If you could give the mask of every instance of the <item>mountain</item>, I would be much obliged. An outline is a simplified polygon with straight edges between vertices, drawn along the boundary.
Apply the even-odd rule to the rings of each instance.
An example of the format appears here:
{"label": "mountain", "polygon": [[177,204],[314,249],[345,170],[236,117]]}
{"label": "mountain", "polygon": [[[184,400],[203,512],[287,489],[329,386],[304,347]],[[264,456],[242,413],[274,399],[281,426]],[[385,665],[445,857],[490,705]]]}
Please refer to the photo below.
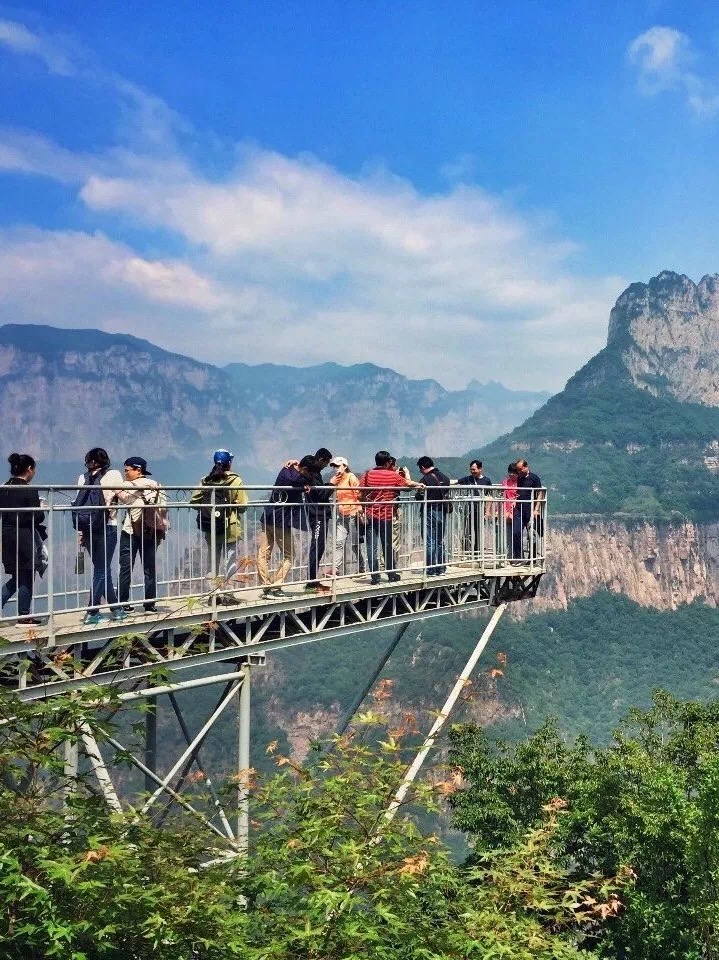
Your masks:
{"label": "mountain", "polygon": [[486,446],[472,449],[464,458],[442,460],[443,466],[456,476],[470,456],[480,456],[491,478],[500,479],[509,461],[525,456],[552,491],[553,512],[568,514],[605,514],[662,520],[675,518],[718,519],[717,475],[719,461],[719,276],[707,276],[697,284],[684,276],[666,270],[646,283],[633,283],[619,298],[610,316],[607,346],[569,380],[566,387],[517,428]]}
{"label": "mountain", "polygon": [[0,418],[3,449],[23,449],[48,465],[81,462],[86,450],[95,445],[106,446],[116,461],[134,452],[163,467],[164,482],[187,482],[203,469],[212,450],[220,445],[234,450],[237,463],[247,480],[267,480],[289,455],[300,455],[324,445],[353,459],[358,468],[366,465],[378,447],[385,446],[399,453],[457,453],[470,445],[483,443],[521,421],[547,398],[548,394],[510,391],[497,383],[471,383],[466,390],[448,391],[434,380],[411,380],[391,370],[368,364],[345,367],[334,363],[305,368],[230,363],[224,369],[167,351],[139,338],[93,330],[67,330],[44,326],[8,325],[0,327]]}

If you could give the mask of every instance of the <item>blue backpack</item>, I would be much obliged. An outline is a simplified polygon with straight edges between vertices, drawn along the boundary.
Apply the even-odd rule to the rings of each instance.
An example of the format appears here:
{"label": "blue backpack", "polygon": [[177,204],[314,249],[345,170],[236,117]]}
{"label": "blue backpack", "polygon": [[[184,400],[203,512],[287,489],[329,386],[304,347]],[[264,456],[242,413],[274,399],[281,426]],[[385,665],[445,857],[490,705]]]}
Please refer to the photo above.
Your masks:
{"label": "blue backpack", "polygon": [[85,484],[83,490],[79,491],[72,505],[73,509],[71,514],[73,527],[79,532],[89,537],[95,531],[104,529],[107,522],[108,513],[107,509],[95,509],[107,507],[101,485],[101,480],[104,475],[105,471],[100,471],[93,477],[87,472],[84,476]]}

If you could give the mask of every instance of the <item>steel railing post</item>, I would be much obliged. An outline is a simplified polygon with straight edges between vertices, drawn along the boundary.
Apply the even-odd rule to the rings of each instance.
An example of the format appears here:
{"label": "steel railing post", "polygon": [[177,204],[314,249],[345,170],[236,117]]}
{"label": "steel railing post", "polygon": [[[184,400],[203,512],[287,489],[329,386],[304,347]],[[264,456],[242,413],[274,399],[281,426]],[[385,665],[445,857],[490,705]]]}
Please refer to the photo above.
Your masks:
{"label": "steel railing post", "polygon": [[218,572],[217,567],[217,539],[216,518],[215,514],[216,508],[216,490],[214,486],[210,489],[210,513],[211,519],[209,543],[210,551],[210,573],[212,588],[210,603],[212,614],[212,620],[216,619],[217,603]]}
{"label": "steel railing post", "polygon": [[48,577],[47,581],[48,603],[48,646],[54,646],[55,627],[54,622],[54,546],[55,539],[54,530],[54,517],[55,493],[54,488],[48,488],[48,523],[47,527],[48,535]]}
{"label": "steel railing post", "polygon": [[[338,496],[338,488],[334,487],[331,509],[331,522],[332,526],[331,539],[331,566],[332,588],[332,600],[336,599],[337,591],[337,573],[338,569],[337,544]],[[321,559],[318,555],[318,565]]]}
{"label": "steel railing post", "polygon": [[429,553],[428,548],[428,542],[427,538],[428,534],[428,512],[427,489],[426,486],[423,491],[422,510],[423,534],[424,559],[423,570],[423,580],[426,581],[428,574],[428,557]]}

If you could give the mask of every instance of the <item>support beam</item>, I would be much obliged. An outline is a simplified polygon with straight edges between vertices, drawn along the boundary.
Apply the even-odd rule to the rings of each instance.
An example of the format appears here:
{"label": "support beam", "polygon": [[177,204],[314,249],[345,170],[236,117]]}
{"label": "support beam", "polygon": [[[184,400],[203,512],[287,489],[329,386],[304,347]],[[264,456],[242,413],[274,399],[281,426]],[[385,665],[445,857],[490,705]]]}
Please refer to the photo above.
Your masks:
{"label": "support beam", "polygon": [[471,655],[425,740],[415,759],[407,771],[385,815],[388,821],[392,820],[410,788],[450,714],[461,692],[474,669],[481,654],[485,648],[506,608],[506,602],[498,606],[476,645]]}
{"label": "support beam", "polygon": [[[145,727],[145,741],[144,762],[148,769],[155,773],[157,768],[157,697],[151,697],[148,700],[144,715]],[[153,787],[153,782],[147,775],[145,778],[145,790],[149,793]]]}
{"label": "support beam", "polygon": [[241,854],[246,856],[249,848],[249,803],[250,759],[250,729],[251,707],[250,667],[248,663],[244,668],[244,679],[239,690],[238,717],[238,804],[237,833],[238,847]]}
{"label": "support beam", "polygon": [[109,807],[116,812],[122,813],[123,809],[112,780],[95,738],[92,734],[89,724],[84,724],[82,738],[86,754],[92,766],[102,793]]}
{"label": "support beam", "polygon": [[175,791],[170,792],[167,788],[173,779],[189,758],[194,756],[200,748],[209,731],[231,701],[239,685],[233,682],[228,685],[220,701],[210,716],[205,722],[191,743],[176,762],[157,788],[141,808],[141,813],[146,813],[164,791],[176,795]]}
{"label": "support beam", "polygon": [[[337,727],[335,732],[337,736],[341,736],[347,728],[366,697],[374,685],[411,623],[407,622],[400,626],[376,665],[369,678],[350,706],[346,711]],[[322,751],[323,755],[330,752],[333,744],[329,742]]]}

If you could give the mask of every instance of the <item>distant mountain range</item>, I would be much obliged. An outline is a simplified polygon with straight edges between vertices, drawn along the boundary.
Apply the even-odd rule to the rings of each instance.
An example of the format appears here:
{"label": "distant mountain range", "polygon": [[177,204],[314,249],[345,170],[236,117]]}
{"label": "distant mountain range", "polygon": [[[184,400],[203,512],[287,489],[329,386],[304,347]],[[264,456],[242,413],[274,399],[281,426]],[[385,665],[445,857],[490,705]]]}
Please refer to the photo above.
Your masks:
{"label": "distant mountain range", "polygon": [[[469,452],[482,458],[492,479],[500,479],[509,461],[525,455],[552,491],[553,512],[619,514],[630,517],[719,519],[719,275],[705,276],[697,285],[686,276],[664,271],[646,283],[634,283],[622,293],[610,315],[607,346],[570,379],[565,388],[510,433]],[[467,457],[442,460],[446,469],[456,475],[466,462]]]}
{"label": "distant mountain range", "polygon": [[237,465],[249,481],[269,479],[288,455],[301,455],[323,445],[353,459],[357,468],[367,466],[379,445],[399,454],[455,454],[488,441],[521,422],[548,398],[548,393],[509,390],[498,383],[471,382],[465,390],[449,391],[433,380],[412,380],[390,369],[368,364],[345,366],[333,363],[304,368],[236,363],[221,368],[170,352],[134,337],[88,329],[71,330],[42,326],[10,324],[0,327],[0,433],[3,450],[30,452],[46,465],[41,479],[61,481],[50,468],[80,462],[90,446],[106,446],[116,463],[133,453],[163,466],[165,482],[190,482],[204,469],[213,449],[221,445],[235,451]]}

